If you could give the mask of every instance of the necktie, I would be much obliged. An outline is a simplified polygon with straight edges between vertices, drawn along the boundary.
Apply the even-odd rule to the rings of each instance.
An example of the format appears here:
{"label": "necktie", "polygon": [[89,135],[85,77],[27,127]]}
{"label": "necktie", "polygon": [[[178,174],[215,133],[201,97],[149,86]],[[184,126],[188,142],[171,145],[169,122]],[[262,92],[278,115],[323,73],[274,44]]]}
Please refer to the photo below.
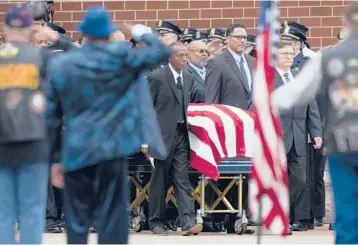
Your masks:
{"label": "necktie", "polygon": [[200,69],[202,70],[199,70],[199,74],[204,81],[205,79],[205,73],[204,69]]}
{"label": "necktie", "polygon": [[240,71],[243,77],[245,82],[248,84],[250,89],[251,89],[251,84],[248,83],[248,80],[246,72],[244,66],[244,59],[245,58],[241,57],[240,62]]}
{"label": "necktie", "polygon": [[290,74],[286,73],[284,75],[285,79],[285,83],[286,83],[290,82],[289,75]]}
{"label": "necktie", "polygon": [[181,76],[178,76],[176,85],[178,90],[178,94],[181,107],[180,110],[179,116],[178,123],[181,124],[185,122],[185,116],[184,101],[183,84]]}

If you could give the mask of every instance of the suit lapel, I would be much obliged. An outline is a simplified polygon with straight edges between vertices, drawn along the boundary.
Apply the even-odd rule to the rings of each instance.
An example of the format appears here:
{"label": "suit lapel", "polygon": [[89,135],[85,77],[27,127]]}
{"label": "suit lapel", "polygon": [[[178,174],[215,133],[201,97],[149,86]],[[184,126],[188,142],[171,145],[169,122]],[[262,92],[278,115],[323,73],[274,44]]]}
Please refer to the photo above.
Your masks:
{"label": "suit lapel", "polygon": [[188,64],[188,72],[190,73],[197,78],[198,82],[202,84],[204,86],[205,86],[205,82],[200,75],[201,74],[198,74],[196,70],[193,68],[192,67],[192,66]]}
{"label": "suit lapel", "polygon": [[277,88],[285,84],[283,80],[282,79],[282,78],[276,68],[275,69],[275,87]]}
{"label": "suit lapel", "polygon": [[238,77],[240,81],[244,87],[246,91],[250,94],[251,92],[248,85],[245,81],[245,80],[240,72],[236,61],[230,52],[230,51],[227,50],[225,54],[226,59],[228,63],[234,71]]}
{"label": "suit lapel", "polygon": [[167,71],[167,81],[172,89],[172,91],[174,94],[178,102],[180,103],[178,94],[176,85],[174,76],[170,68],[169,67],[169,66],[166,67]]}
{"label": "suit lapel", "polygon": [[184,91],[184,106],[188,105],[189,103],[189,94],[191,89],[191,85],[192,85],[187,73],[183,71],[183,77],[184,89],[183,93]]}
{"label": "suit lapel", "polygon": [[249,67],[251,76],[251,80],[253,81],[254,79],[253,74],[254,68],[254,64],[253,59],[250,55],[244,54],[245,56],[245,58]]}

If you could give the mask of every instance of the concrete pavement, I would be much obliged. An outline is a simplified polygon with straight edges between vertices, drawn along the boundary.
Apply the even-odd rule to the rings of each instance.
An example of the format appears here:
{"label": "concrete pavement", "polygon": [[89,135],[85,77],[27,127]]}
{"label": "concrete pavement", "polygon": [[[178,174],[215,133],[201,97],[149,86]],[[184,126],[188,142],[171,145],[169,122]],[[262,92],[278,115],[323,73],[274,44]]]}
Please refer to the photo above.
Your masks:
{"label": "concrete pavement", "polygon": [[[257,235],[246,235],[242,236],[222,233],[203,233],[198,236],[185,237],[181,236],[179,232],[172,233],[168,236],[153,236],[147,231],[139,233],[130,233],[130,243],[133,244],[257,244]],[[304,232],[297,232],[285,239],[278,236],[269,234],[269,233],[265,231],[260,244],[334,244],[334,232],[328,230],[328,226],[324,227],[316,228],[315,230]],[[66,244],[66,238],[65,234],[45,234],[43,244]],[[96,244],[96,234],[91,234],[89,241],[92,244]]]}

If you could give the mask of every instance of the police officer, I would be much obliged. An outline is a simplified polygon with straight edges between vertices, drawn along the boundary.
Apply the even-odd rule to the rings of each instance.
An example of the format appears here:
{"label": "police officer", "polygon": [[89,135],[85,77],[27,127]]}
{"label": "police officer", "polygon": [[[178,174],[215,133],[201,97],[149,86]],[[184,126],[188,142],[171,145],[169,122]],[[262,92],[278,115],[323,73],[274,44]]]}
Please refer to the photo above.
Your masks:
{"label": "police officer", "polygon": [[295,104],[305,103],[313,98],[318,93],[322,93],[325,97],[326,101],[325,134],[325,150],[328,155],[328,161],[332,184],[335,206],[335,218],[336,244],[358,244],[358,231],[356,226],[358,222],[358,201],[357,197],[358,189],[358,145],[357,124],[358,112],[358,100],[356,92],[358,85],[358,51],[355,46],[358,41],[358,2],[354,1],[350,1],[345,16],[345,25],[351,32],[345,41],[330,51],[321,53],[311,60],[297,77],[295,82],[276,90],[273,95],[272,102],[273,106],[283,110],[290,108]]}
{"label": "police officer", "polygon": [[221,54],[225,46],[224,41],[225,43],[226,32],[224,29],[220,28],[211,28],[207,31],[208,35],[208,39],[207,43],[209,54],[209,59],[213,58],[214,57],[219,54]]}
{"label": "police officer", "polygon": [[197,32],[197,29],[193,28],[189,28],[191,27],[184,29],[183,32],[182,39],[181,39],[183,43],[187,46],[192,40],[193,42],[194,36]]}
{"label": "police officer", "polygon": [[304,55],[302,50],[304,46],[304,43],[307,39],[304,33],[296,27],[288,25],[288,21],[285,21],[281,30],[281,40],[291,41],[294,48],[295,55],[294,60],[291,69],[297,72],[298,72],[303,68],[304,64],[308,61],[309,57]]}
{"label": "police officer", "polygon": [[[45,108],[44,83],[47,74],[47,65],[50,55],[48,51],[29,46],[28,41],[46,40],[65,48],[72,44],[63,39],[56,33],[46,27],[32,26],[32,18],[31,11],[25,7],[10,7],[5,15],[5,25],[4,32],[6,43],[0,48],[0,68],[1,72],[0,105],[1,120],[0,125],[0,187],[2,191],[0,199],[0,244],[15,244],[15,220],[18,219],[20,225],[20,243],[30,244],[35,243],[41,243],[43,230],[45,226],[46,184],[48,180],[48,149],[46,127],[44,115]],[[29,40],[31,36],[33,40]]]}

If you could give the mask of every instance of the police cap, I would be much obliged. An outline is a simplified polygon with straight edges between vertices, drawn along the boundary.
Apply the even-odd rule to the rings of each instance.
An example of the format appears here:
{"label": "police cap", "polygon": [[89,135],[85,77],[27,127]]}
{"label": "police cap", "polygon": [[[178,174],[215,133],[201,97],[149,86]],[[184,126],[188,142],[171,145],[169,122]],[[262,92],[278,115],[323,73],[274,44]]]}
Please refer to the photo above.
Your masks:
{"label": "police cap", "polygon": [[205,42],[208,40],[208,34],[200,31],[197,31],[194,36],[193,39],[194,40],[199,40]]}
{"label": "police cap", "polygon": [[176,25],[169,21],[163,20],[159,20],[161,21],[158,21],[156,30],[159,34],[172,33],[173,33],[179,36],[180,34],[181,36],[182,32],[180,28]]}
{"label": "police cap", "polygon": [[197,29],[193,28],[187,28],[183,30],[183,33],[182,38],[183,42],[189,42],[193,40],[194,38],[195,33],[196,35]]}
{"label": "police cap", "polygon": [[299,29],[293,26],[289,26],[287,21],[286,20],[283,27],[281,30],[281,40],[294,40],[304,42],[307,40],[306,35]]}
{"label": "police cap", "polygon": [[224,40],[226,35],[226,31],[224,29],[220,28],[210,28],[208,31],[208,37],[209,41],[212,41],[217,39]]}

